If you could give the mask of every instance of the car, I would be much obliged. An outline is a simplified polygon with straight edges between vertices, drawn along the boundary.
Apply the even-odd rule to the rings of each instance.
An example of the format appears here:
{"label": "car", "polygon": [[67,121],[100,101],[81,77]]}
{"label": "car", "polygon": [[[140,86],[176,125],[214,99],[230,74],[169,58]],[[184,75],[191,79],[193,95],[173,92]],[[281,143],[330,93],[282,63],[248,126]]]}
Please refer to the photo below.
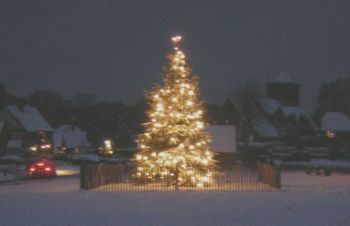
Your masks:
{"label": "car", "polygon": [[27,173],[29,177],[34,178],[51,177],[55,177],[57,176],[56,171],[56,169],[54,165],[51,161],[45,160],[37,160],[39,161],[35,161],[27,165]]}

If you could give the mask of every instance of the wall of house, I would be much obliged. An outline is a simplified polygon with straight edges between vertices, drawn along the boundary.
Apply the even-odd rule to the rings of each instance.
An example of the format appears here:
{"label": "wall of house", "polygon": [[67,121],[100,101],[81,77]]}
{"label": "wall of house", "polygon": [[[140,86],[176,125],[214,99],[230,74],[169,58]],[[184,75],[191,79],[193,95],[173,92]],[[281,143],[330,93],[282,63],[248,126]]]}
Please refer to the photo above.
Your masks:
{"label": "wall of house", "polygon": [[298,107],[300,103],[299,96],[300,89],[300,85],[299,84],[291,83],[281,83],[275,82],[277,83],[268,83],[267,86],[267,97],[271,99],[278,100],[281,104],[285,106],[289,106]]}

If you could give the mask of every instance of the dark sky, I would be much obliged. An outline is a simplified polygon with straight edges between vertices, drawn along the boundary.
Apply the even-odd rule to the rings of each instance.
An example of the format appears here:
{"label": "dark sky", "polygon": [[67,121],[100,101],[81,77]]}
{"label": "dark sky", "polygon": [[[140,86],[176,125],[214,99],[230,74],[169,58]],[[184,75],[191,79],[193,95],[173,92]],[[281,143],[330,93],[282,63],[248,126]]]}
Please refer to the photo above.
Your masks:
{"label": "dark sky", "polygon": [[141,1],[93,0],[76,1],[1,0],[0,5],[0,82],[4,83],[12,93],[25,96],[36,89],[49,89],[60,92],[69,97],[79,92],[93,93],[100,99],[134,102],[141,98],[144,91],[160,80],[161,65],[166,62],[165,56],[170,49],[169,37],[173,34],[182,33],[185,39],[185,46],[194,70],[199,76],[204,99],[210,102],[222,102],[245,78],[254,79],[263,84],[275,78],[285,63],[291,78],[302,85],[302,104],[309,109],[315,106],[315,99],[321,85],[337,78],[350,76],[350,1],[293,0],[287,1],[280,0],[270,1],[257,0],[227,1],[212,0],[185,1],[147,0]]}

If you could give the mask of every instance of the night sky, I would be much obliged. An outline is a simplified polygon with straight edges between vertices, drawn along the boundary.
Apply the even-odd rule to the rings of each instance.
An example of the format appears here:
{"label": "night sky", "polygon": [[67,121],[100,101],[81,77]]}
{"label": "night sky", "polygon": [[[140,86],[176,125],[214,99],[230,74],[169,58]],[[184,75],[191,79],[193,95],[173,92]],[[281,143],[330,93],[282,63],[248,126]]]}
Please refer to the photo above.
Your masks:
{"label": "night sky", "polygon": [[171,48],[169,40],[171,35],[181,33],[184,37],[186,51],[195,73],[199,75],[203,98],[209,102],[222,103],[225,97],[231,95],[240,83],[246,79],[255,80],[262,84],[274,79],[285,63],[288,72],[292,79],[302,84],[302,105],[311,110],[315,105],[315,99],[321,85],[338,78],[350,76],[350,1],[322,1],[318,0],[310,1],[283,0],[267,1],[258,0],[226,1],[213,0],[183,1],[139,1],[93,0],[76,1],[0,0],[0,79],[14,95],[26,96],[35,89],[47,89],[63,93],[67,98],[79,92],[95,94],[99,100],[121,100],[127,103],[132,103],[141,99],[144,91],[160,80],[161,67],[167,62],[165,56]]}

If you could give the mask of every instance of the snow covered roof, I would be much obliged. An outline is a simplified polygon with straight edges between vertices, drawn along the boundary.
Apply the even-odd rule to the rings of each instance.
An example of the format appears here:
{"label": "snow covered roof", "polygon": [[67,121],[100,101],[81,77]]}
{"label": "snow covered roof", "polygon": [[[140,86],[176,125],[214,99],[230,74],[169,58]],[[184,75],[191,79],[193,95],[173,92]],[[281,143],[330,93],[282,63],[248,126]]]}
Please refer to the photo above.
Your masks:
{"label": "snow covered roof", "polygon": [[308,117],[308,113],[302,108],[298,107],[285,106],[280,104],[279,101],[267,98],[261,98],[259,101],[259,102],[266,113],[272,114],[276,112],[280,108],[284,115],[289,116],[295,116],[298,118],[301,116]]}
{"label": "snow covered roof", "polygon": [[70,148],[86,147],[90,147],[91,145],[87,139],[86,132],[83,132],[79,127],[71,125],[63,125],[59,127],[53,132],[53,142],[55,147],[60,147],[64,144],[65,147]]}
{"label": "snow covered roof", "polygon": [[267,98],[263,98],[259,99],[259,101],[261,105],[261,106],[264,110],[266,112],[270,114],[274,113],[280,106],[280,103],[276,100],[271,99]]}
{"label": "snow covered roof", "polygon": [[254,129],[260,136],[265,137],[277,137],[279,136],[279,132],[276,127],[269,122],[264,118],[259,118],[261,119],[255,120],[254,127]]}
{"label": "snow covered roof", "polygon": [[7,154],[9,155],[5,155],[0,158],[2,160],[11,160],[17,162],[22,162],[23,160],[24,159],[16,155]]}
{"label": "snow covered roof", "polygon": [[208,126],[207,131],[211,136],[212,140],[211,147],[213,151],[218,152],[228,152],[232,153],[236,152],[236,131],[235,126],[227,125],[212,125]]}
{"label": "snow covered roof", "polygon": [[298,119],[300,116],[304,116],[308,117],[308,116],[307,112],[303,109],[298,107],[284,106],[282,106],[280,107],[283,113],[287,116],[296,116]]}
{"label": "snow covered roof", "polygon": [[23,110],[21,110],[16,106],[8,106],[6,107],[9,112],[15,117],[28,132],[43,131],[52,131],[52,128],[39,112],[38,110],[28,105],[27,105],[23,107]]}
{"label": "snow covered roof", "polygon": [[292,81],[292,80],[286,70],[284,70],[280,72],[275,79],[274,82],[281,83],[291,83]]}
{"label": "snow covered roof", "polygon": [[323,116],[322,121],[322,130],[325,131],[329,130],[336,131],[346,132],[350,132],[350,121],[349,117],[345,114],[340,112],[328,112]]}

